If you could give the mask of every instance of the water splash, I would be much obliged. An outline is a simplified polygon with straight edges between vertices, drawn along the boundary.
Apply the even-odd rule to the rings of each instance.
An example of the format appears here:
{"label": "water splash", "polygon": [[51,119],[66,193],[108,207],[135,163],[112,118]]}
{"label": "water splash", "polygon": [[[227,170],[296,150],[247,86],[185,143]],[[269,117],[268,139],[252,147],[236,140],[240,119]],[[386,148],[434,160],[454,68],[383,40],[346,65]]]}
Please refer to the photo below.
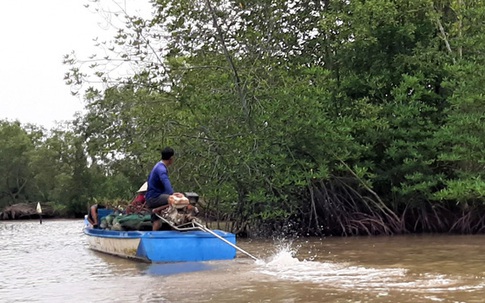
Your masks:
{"label": "water splash", "polygon": [[458,277],[450,277],[443,275],[430,273],[423,275],[410,274],[407,269],[401,268],[373,268],[361,266],[356,266],[348,263],[340,262],[320,262],[311,260],[299,260],[296,256],[299,248],[293,248],[291,243],[284,245],[279,245],[277,251],[272,255],[264,260],[258,260],[256,263],[259,272],[284,280],[302,282],[308,282],[317,284],[321,287],[344,289],[356,291],[363,290],[370,291],[374,290],[382,295],[386,295],[389,291],[412,291],[434,293],[438,293],[447,291],[466,290],[473,290],[485,288],[485,284],[481,283],[476,285],[463,285],[463,281]]}

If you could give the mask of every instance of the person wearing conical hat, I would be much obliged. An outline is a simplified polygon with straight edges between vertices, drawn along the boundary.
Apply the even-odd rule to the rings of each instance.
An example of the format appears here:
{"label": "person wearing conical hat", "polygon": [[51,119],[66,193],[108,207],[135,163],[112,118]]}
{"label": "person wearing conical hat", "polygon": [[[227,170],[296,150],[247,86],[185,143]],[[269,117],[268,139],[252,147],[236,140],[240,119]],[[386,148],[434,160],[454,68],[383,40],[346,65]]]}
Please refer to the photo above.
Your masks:
{"label": "person wearing conical hat", "polygon": [[132,203],[134,204],[141,205],[145,203],[145,196],[148,186],[146,181],[139,189],[137,192],[137,195]]}
{"label": "person wearing conical hat", "polygon": [[148,183],[146,182],[145,181],[139,189],[138,189],[137,193],[146,193],[148,187]]}
{"label": "person wearing conical hat", "polygon": [[129,213],[140,211],[144,208],[146,200],[145,201],[145,196],[148,186],[146,181],[141,187],[137,190],[135,198],[133,200],[127,208],[126,212]]}

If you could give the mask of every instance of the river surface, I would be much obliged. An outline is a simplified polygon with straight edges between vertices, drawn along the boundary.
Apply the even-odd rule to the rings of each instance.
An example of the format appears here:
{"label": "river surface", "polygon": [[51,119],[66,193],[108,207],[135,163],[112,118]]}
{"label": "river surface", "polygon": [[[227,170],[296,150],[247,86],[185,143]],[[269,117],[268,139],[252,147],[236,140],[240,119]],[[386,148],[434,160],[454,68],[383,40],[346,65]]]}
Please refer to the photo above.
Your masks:
{"label": "river surface", "polygon": [[27,221],[0,221],[0,302],[219,302],[404,302],[485,302],[485,236],[429,235],[382,237],[327,238],[252,240],[238,239],[238,245],[261,260],[255,261],[239,252],[235,260],[211,262],[163,264],[149,264],[102,254],[88,249],[85,236],[82,232],[83,220],[44,220],[42,225],[37,220]]}

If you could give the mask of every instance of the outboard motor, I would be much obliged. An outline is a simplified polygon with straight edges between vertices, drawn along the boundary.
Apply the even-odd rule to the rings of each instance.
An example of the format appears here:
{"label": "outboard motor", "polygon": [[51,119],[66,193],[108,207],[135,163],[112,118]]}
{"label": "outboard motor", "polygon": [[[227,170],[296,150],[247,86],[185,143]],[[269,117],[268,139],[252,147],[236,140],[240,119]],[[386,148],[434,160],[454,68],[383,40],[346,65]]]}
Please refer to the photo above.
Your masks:
{"label": "outboard motor", "polygon": [[169,206],[163,210],[160,215],[166,220],[177,226],[183,225],[191,222],[194,220],[199,221],[196,217],[199,212],[196,206],[199,198],[198,194],[192,192],[188,192],[183,194],[179,193],[176,193],[170,196],[168,203]]}
{"label": "outboard motor", "polygon": [[184,194],[188,199],[190,204],[194,206],[198,203],[199,197],[197,193],[193,192],[185,192]]}

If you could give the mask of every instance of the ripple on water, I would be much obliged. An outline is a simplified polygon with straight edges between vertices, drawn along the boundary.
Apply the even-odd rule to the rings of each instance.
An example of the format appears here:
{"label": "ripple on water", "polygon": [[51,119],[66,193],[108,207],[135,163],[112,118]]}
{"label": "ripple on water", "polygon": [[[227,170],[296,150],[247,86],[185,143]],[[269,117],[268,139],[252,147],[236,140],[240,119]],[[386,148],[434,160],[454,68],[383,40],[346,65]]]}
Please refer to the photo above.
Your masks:
{"label": "ripple on water", "polygon": [[0,297],[3,302],[99,302],[103,301],[118,302],[128,301],[135,302],[146,286],[146,281],[150,281],[151,277],[146,277],[143,273],[147,265],[98,253],[88,249],[85,237],[82,232],[82,220],[44,220],[42,225],[37,221],[29,221],[0,221],[0,237],[4,245],[0,250],[0,258],[2,262],[0,269]]}
{"label": "ripple on water", "polygon": [[305,260],[301,261],[294,257],[296,252],[287,245],[265,260],[257,260],[258,272],[284,280],[315,283],[323,287],[345,289],[358,291],[360,290],[381,292],[385,293],[388,291],[406,291],[435,293],[460,290],[462,291],[484,289],[485,283],[481,282],[473,285],[468,285],[458,277],[449,277],[444,275],[427,273],[418,275],[414,274],[409,274],[407,269],[399,268],[372,268],[360,266],[354,266],[350,264],[341,262],[325,262],[309,261]]}
{"label": "ripple on water", "polygon": [[392,302],[410,303],[419,302],[482,302],[485,265],[480,266],[484,254],[485,238],[474,237],[473,242],[468,241],[465,249],[459,246],[461,239],[455,238],[453,244],[426,246],[429,238],[424,241],[405,238],[392,238],[393,246],[387,250],[380,246],[375,249],[376,239],[362,239],[357,241],[359,245],[347,245],[347,241],[314,241],[301,247],[300,255],[287,248],[274,250],[275,244],[266,242],[262,245],[238,240],[240,245],[248,251],[258,251],[268,257],[256,262],[244,257],[228,261],[163,266],[146,264],[98,253],[88,249],[86,239],[81,230],[82,220],[47,220],[41,225],[36,221],[0,222],[0,237],[4,244],[0,250],[0,298],[5,302],[209,302],[213,303],[226,302],[371,302],[375,303]]}

